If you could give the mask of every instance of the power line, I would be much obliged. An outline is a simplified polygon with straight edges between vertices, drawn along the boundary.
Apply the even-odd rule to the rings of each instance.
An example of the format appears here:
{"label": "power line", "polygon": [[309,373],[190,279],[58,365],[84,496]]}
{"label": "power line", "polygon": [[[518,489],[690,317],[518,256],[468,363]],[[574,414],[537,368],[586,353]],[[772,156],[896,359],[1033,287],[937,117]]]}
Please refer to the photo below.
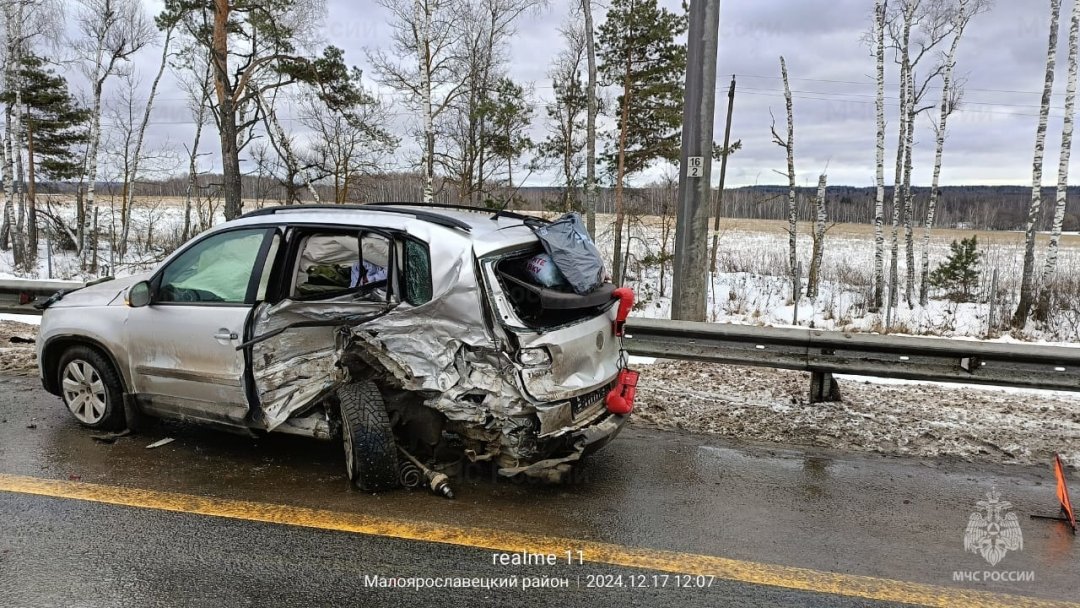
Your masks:
{"label": "power line", "polygon": [[[833,84],[852,84],[860,86],[875,86],[877,83],[872,80],[857,81],[853,80],[832,80],[821,78],[790,78],[787,80],[795,80],[807,82],[825,82]],[[1029,95],[1037,97],[1043,93],[1040,91],[1020,91],[1013,89],[980,89],[980,87],[964,86],[964,90],[969,91],[979,91],[987,93],[1010,93],[1018,95]],[[743,78],[756,78],[764,80],[783,80],[778,76],[764,76],[748,75],[748,73],[737,73],[736,77]],[[927,90],[941,91],[941,86],[927,86]],[[1055,91],[1054,96],[1064,96],[1065,93]]]}
{"label": "power line", "polygon": [[[792,98],[799,99],[817,101],[840,102],[851,103],[863,105],[874,105],[874,101],[854,99],[839,99],[831,97],[815,97],[804,95],[799,95],[793,94]],[[1034,114],[1015,112],[987,110],[976,110],[980,113],[998,115],[1033,117],[1039,118],[1039,114]],[[744,88],[742,92],[748,95],[783,98],[783,93],[779,92],[761,92],[749,91]],[[900,108],[899,104],[886,101],[885,106],[893,108]],[[956,110],[957,113],[972,112],[961,107]],[[1062,116],[1055,114],[1050,115],[1056,118]]]}
{"label": "power line", "polygon": [[[792,89],[792,93],[799,93],[803,94],[832,96],[844,98],[850,97],[863,98],[875,98],[877,95],[867,94],[845,93],[822,91],[801,90]],[[990,102],[974,101],[963,99],[961,104],[1009,107],[1030,108],[1041,108],[1041,104],[1018,104],[999,102]],[[742,87],[741,90],[746,91],[754,91],[782,93],[783,89],[771,89],[748,87]],[[1057,110],[1064,111],[1064,107],[1051,106],[1051,110]]]}

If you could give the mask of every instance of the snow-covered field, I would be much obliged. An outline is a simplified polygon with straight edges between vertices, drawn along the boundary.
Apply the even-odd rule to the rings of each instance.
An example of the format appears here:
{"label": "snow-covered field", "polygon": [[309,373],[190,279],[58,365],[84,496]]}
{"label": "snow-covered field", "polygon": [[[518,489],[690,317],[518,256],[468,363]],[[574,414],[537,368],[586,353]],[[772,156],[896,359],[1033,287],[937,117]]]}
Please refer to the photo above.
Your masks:
{"label": "snow-covered field", "polygon": [[[1031,322],[1023,333],[1010,333],[1006,326],[1015,306],[1023,263],[1023,235],[1015,232],[979,233],[979,249],[982,254],[981,273],[973,302],[957,304],[931,289],[928,305],[917,305],[918,285],[913,288],[915,304],[910,307],[904,298],[906,269],[902,242],[899,255],[900,299],[889,314],[869,312],[874,258],[873,232],[870,226],[836,225],[827,232],[819,296],[815,300],[800,297],[797,317],[791,281],[787,275],[788,242],[786,222],[768,221],[726,220],[719,233],[717,272],[711,275],[708,302],[709,321],[776,326],[798,325],[833,330],[977,338],[991,337],[1006,341],[1080,342],[1080,290],[1075,279],[1080,276],[1080,238],[1070,234],[1062,242],[1057,275],[1071,285],[1077,306],[1056,310],[1045,323]],[[669,319],[672,269],[668,261],[662,291],[660,265],[653,261],[661,251],[661,229],[658,218],[648,218],[644,225],[633,227],[627,281],[639,296],[638,316]],[[931,270],[948,257],[950,241],[970,236],[969,232],[950,230],[936,232],[931,238],[929,261]],[[805,290],[811,243],[808,224],[803,224],[798,239],[799,258],[803,266],[802,294]],[[611,225],[606,222],[597,240],[603,250],[611,250]],[[918,283],[922,240],[917,241],[915,278]],[[996,290],[992,290],[994,270],[997,274]],[[1044,246],[1040,239],[1039,259]]]}

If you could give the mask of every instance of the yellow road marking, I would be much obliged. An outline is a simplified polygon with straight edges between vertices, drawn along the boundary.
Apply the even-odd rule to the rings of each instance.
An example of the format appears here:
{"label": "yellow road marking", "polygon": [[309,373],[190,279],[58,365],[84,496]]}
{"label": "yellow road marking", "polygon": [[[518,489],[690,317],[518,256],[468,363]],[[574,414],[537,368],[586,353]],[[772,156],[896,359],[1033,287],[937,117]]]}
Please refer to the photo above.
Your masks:
{"label": "yellow road marking", "polygon": [[78,500],[147,509],[185,513],[462,546],[508,553],[528,552],[564,555],[566,551],[582,551],[583,560],[594,563],[680,574],[712,576],[729,581],[874,600],[943,607],[962,606],[1054,608],[1080,608],[1078,604],[846,574],[736,560],[713,556],[624,546],[606,543],[428,522],[404,520],[308,508],[87,483],[0,474],[0,491]]}

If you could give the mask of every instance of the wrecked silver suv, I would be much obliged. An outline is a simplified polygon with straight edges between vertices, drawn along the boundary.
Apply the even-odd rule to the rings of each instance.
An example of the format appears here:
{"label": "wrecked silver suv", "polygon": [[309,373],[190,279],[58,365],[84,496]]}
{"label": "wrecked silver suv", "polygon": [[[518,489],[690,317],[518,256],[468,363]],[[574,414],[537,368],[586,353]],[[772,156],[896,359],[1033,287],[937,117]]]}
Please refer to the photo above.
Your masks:
{"label": "wrecked silver suv", "polygon": [[267,208],[215,227],[173,253],[150,275],[108,281],[52,297],[43,314],[38,354],[43,385],[62,399],[80,423],[90,428],[117,429],[143,415],[187,421],[246,433],[281,432],[344,441],[348,476],[364,489],[423,484],[449,495],[445,477],[433,470],[438,461],[451,458],[491,463],[501,475],[559,479],[584,455],[615,437],[632,405],[636,374],[625,369],[618,333],[633,294],[604,283],[584,295],[537,283],[527,266],[543,250],[534,219],[507,212],[463,208],[384,204],[353,206],[300,206]]}

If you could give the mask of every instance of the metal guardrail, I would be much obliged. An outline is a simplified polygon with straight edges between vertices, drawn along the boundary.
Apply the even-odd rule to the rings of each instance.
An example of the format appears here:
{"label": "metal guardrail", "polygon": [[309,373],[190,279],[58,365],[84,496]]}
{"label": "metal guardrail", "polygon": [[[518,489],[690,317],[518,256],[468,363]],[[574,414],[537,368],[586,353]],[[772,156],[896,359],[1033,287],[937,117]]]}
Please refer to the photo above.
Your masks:
{"label": "metal guardrail", "polygon": [[1080,348],[1038,345],[989,343],[967,340],[888,336],[786,328],[773,328],[632,318],[627,323],[624,344],[631,354],[664,358],[694,360],[745,366],[757,366],[798,370],[811,372],[811,402],[839,399],[839,389],[830,375],[845,374],[916,380],[980,384],[1010,387],[1080,391]]}
{"label": "metal guardrail", "polygon": [[85,283],[76,281],[34,280],[17,279],[2,279],[0,283],[0,313],[21,314],[33,314],[38,315],[42,312],[34,308],[33,304],[47,298],[62,289],[74,289],[83,287]]}
{"label": "metal guardrail", "polygon": [[[992,385],[1010,387],[1080,391],[1080,348],[1038,345],[990,343],[967,340],[890,336],[788,328],[770,328],[750,326],[632,318],[627,321],[624,343],[630,354],[672,359],[695,360],[743,366],[758,366],[811,372],[811,402],[839,400],[839,389],[831,374],[845,374],[915,380]],[[84,283],[71,281],[0,280],[0,313],[41,314],[31,305],[60,290],[82,287]]]}

